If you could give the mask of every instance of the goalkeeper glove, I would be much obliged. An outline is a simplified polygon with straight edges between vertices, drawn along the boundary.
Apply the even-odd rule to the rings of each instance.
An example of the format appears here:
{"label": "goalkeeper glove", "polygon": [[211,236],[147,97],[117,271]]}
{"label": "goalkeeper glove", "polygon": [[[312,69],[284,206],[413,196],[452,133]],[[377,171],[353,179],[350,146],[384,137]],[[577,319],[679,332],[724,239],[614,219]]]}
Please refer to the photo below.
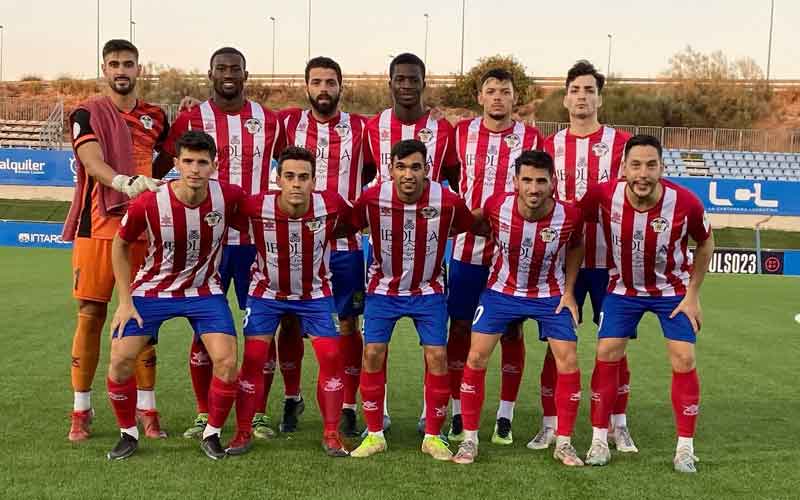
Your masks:
{"label": "goalkeeper glove", "polygon": [[119,192],[126,194],[131,198],[133,198],[145,191],[158,191],[159,185],[157,181],[149,177],[138,175],[130,176],[119,174],[114,177],[112,181],[112,188]]}

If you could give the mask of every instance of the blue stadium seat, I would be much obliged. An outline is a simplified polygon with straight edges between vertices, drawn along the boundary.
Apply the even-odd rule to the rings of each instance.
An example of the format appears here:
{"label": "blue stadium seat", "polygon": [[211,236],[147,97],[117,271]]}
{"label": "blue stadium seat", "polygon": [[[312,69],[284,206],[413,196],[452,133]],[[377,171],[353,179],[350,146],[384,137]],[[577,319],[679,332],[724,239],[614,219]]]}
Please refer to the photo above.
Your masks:
{"label": "blue stadium seat", "polygon": [[739,167],[744,167],[748,166],[747,162],[745,160],[741,159],[737,159],[736,161],[736,165]]}
{"label": "blue stadium seat", "polygon": [[785,155],[785,157],[784,161],[791,163],[797,161],[795,155]]}
{"label": "blue stadium seat", "polygon": [[737,166],[737,162],[734,160],[727,160],[726,162],[726,166],[731,167],[735,167]]}
{"label": "blue stadium seat", "polygon": [[765,154],[765,160],[769,162],[777,161],[776,160],[775,155],[771,154],[767,154],[766,156]]}
{"label": "blue stadium seat", "polygon": [[778,179],[777,177],[773,176],[769,176],[765,179],[771,181],[777,181]]}
{"label": "blue stadium seat", "polygon": [[763,169],[762,174],[762,175],[767,176],[773,176],[775,171],[773,169],[769,169],[769,168],[767,169]]}
{"label": "blue stadium seat", "polygon": [[749,153],[745,153],[744,158],[747,161],[752,161],[754,160],[754,156],[753,154],[748,152]]}
{"label": "blue stadium seat", "polygon": [[733,155],[735,160],[739,161],[744,160],[744,157],[742,153],[738,152],[734,152]]}
{"label": "blue stadium seat", "polygon": [[759,161],[757,165],[758,168],[765,168],[769,167],[769,163],[768,163],[765,161]]}
{"label": "blue stadium seat", "polygon": [[756,153],[754,157],[755,160],[758,161],[764,161],[765,159],[763,154],[761,153]]}
{"label": "blue stadium seat", "polygon": [[788,178],[784,176],[780,176],[776,178],[778,179],[776,180],[781,181],[788,181]]}
{"label": "blue stadium seat", "polygon": [[741,174],[746,176],[752,174],[752,170],[749,168],[746,167],[741,169]]}
{"label": "blue stadium seat", "polygon": [[746,166],[752,167],[756,167],[758,163],[754,160],[749,160],[746,162]]}
{"label": "blue stadium seat", "polygon": [[785,160],[778,165],[778,168],[790,168],[790,165]]}
{"label": "blue stadium seat", "polygon": [[727,167],[723,170],[727,171],[724,173],[731,175],[740,175],[742,170],[738,167],[734,167],[730,169],[728,169]]}
{"label": "blue stadium seat", "polygon": [[721,176],[726,176],[731,174],[731,170],[727,167],[718,167],[717,169],[719,174],[723,175]]}
{"label": "blue stadium seat", "polygon": [[716,160],[724,160],[722,153],[718,152],[714,152],[713,155],[713,159]]}
{"label": "blue stadium seat", "polygon": [[702,155],[703,159],[707,161],[713,159],[713,155],[709,152],[704,152]]}
{"label": "blue stadium seat", "polygon": [[795,169],[800,169],[800,163],[792,162],[790,164],[790,168]]}
{"label": "blue stadium seat", "polygon": [[671,153],[671,157],[674,158],[681,158],[681,151],[679,150],[673,150]]}
{"label": "blue stadium seat", "polygon": [[744,179],[749,180],[754,180],[756,179],[755,176],[751,175],[746,175],[745,174]]}
{"label": "blue stadium seat", "polygon": [[733,160],[735,159],[732,153],[728,152],[723,153],[724,160]]}
{"label": "blue stadium seat", "polygon": [[764,175],[764,170],[763,170],[760,168],[755,168],[750,172],[755,176],[759,176]]}
{"label": "blue stadium seat", "polygon": [[721,169],[719,167],[713,166],[709,168],[709,172],[713,175],[711,176],[717,176],[721,173]]}
{"label": "blue stadium seat", "polygon": [[783,162],[786,161],[785,158],[786,157],[782,154],[776,154],[775,157],[775,161],[779,162]]}
{"label": "blue stadium seat", "polygon": [[664,160],[664,164],[667,166],[671,166],[674,164],[674,160],[670,157],[665,157]]}

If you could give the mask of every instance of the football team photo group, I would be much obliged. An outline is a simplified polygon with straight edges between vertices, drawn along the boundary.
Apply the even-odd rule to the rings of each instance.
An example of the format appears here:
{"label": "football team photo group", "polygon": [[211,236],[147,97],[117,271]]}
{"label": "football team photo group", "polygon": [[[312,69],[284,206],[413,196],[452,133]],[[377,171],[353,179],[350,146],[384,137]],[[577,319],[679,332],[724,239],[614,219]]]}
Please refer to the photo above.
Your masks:
{"label": "football team photo group", "polygon": [[[108,438],[93,436],[93,419],[117,418],[118,441],[108,441],[107,460],[129,459],[153,440],[194,440],[209,459],[271,453],[253,443],[292,435],[314,406],[300,391],[305,348],[314,350],[321,447],[302,451],[356,460],[406,451],[392,449],[390,406],[419,409],[419,449],[433,460],[475,465],[503,459],[483,454],[485,448],[508,446],[525,431],[526,453],[547,453],[566,467],[611,465],[623,454],[656,454],[629,429],[646,425],[674,435],[673,451],[653,458],[680,473],[697,473],[694,439],[701,399],[695,348],[703,323],[700,293],[714,250],[714,237],[702,202],[690,190],[666,178],[662,144],[654,135],[633,135],[598,122],[606,78],[587,59],[564,65],[564,104],[570,126],[546,138],[533,125],[513,119],[519,91],[508,69],[490,67],[480,78],[475,98],[483,113],[452,125],[438,108],[425,107],[426,66],[419,56],[407,52],[392,57],[387,76],[393,106],[371,117],[342,110],[342,68],[324,55],[308,59],[304,72],[307,108],[270,109],[246,96],[247,58],[239,49],[223,46],[209,55],[207,101],[185,98],[172,124],[163,109],[136,97],[142,68],[138,48],[127,40],[111,39],[101,49],[106,95],[82,102],[68,117],[76,163],[77,185],[62,238],[72,242],[72,287],[76,316],[70,367],[74,402],[67,437],[74,443]],[[632,377],[626,351],[642,330],[639,322],[648,311],[656,316],[664,339],[664,370],[671,370],[671,385],[658,394],[659,402],[672,407],[673,422],[627,413]],[[158,332],[172,318],[185,318],[186,365],[196,407],[185,407],[185,422],[169,421],[169,436],[156,403]],[[400,318],[411,318],[421,349],[420,394],[391,394],[392,338]],[[543,356],[537,393],[519,394],[527,351],[535,337],[537,331]],[[534,396],[539,428],[512,428],[517,397]],[[591,385],[581,384],[577,332],[581,323],[583,338],[591,332]],[[282,416],[273,423],[266,405],[277,373],[283,379]],[[487,393],[487,373],[495,350],[500,355],[500,394]],[[491,435],[479,432],[484,405],[498,408]],[[575,449],[572,437],[591,436],[588,449]],[[581,405],[589,409],[589,421],[579,415]],[[109,365],[97,366],[108,348]]]}

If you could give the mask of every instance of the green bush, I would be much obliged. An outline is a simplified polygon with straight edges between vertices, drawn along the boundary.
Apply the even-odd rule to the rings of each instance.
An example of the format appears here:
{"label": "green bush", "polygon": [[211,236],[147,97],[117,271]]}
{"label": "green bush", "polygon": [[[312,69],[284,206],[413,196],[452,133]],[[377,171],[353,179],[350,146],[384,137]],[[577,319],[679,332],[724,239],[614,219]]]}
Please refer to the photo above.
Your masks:
{"label": "green bush", "polygon": [[536,92],[533,83],[533,79],[527,76],[525,67],[512,56],[496,55],[480,59],[478,63],[462,76],[458,77],[454,86],[442,89],[441,102],[442,106],[466,108],[476,111],[482,111],[477,102],[477,97],[481,77],[488,71],[495,68],[502,68],[511,72],[516,90],[517,105],[527,104],[535,98]]}

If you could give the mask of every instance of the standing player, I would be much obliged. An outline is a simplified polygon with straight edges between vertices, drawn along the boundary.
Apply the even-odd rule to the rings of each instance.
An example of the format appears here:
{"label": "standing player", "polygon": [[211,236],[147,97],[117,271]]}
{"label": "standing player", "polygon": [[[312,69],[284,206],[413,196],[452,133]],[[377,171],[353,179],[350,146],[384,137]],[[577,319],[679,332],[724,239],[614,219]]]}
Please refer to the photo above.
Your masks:
{"label": "standing player", "polygon": [[389,85],[393,101],[393,107],[383,111],[368,121],[366,131],[365,163],[371,168],[376,168],[376,182],[390,181],[391,149],[400,140],[416,139],[425,144],[427,152],[426,164],[429,168],[429,178],[437,182],[444,178],[454,185],[458,171],[452,125],[445,118],[433,119],[430,111],[426,111],[422,98],[425,87],[426,68],[422,60],[414,54],[404,53],[395,57],[391,62],[389,68]]}
{"label": "standing player", "polygon": [[456,463],[471,464],[478,455],[478,432],[483,401],[487,363],[501,335],[512,324],[530,318],[538,321],[540,340],[547,341],[555,356],[558,367],[558,381],[556,399],[561,417],[554,457],[570,467],[583,465],[570,441],[581,396],[575,328],[577,324],[577,307],[574,295],[574,285],[583,255],[583,224],[580,212],[575,206],[553,198],[555,187],[553,159],[545,152],[525,151],[515,161],[514,192],[494,195],[485,204],[483,215],[490,223],[495,244],[487,288],[481,295],[474,322],[469,354],[461,385],[465,437],[453,459]]}
{"label": "standing player", "polygon": [[[282,110],[280,114],[286,131],[287,143],[308,149],[316,155],[315,191],[337,193],[346,200],[354,202],[361,196],[363,163],[362,149],[366,119],[359,115],[340,111],[338,106],[342,90],[342,72],[338,63],[328,57],[315,57],[308,62],[305,69],[305,80],[310,109],[302,110],[298,108]],[[363,311],[364,289],[364,260],[360,235],[353,234],[333,242],[330,258],[331,283],[336,307],[344,366],[344,404],[342,410],[341,432],[348,437],[355,437],[359,434],[356,428],[356,398],[361,366],[363,342],[357,319]],[[279,344],[281,348],[285,340],[283,332]],[[300,363],[301,358],[292,361]],[[280,357],[283,363],[283,352]]]}
{"label": "standing player", "polygon": [[[714,249],[713,235],[701,203],[693,193],[663,178],[662,146],[653,136],[638,135],[629,139],[625,147],[624,179],[596,186],[580,201],[587,223],[599,222],[602,235],[612,251],[612,257],[608,290],[600,317],[596,360],[591,384],[592,390],[591,415],[594,436],[585,463],[593,465],[606,465],[611,457],[607,442],[608,420],[613,409],[619,383],[619,365],[624,357],[628,340],[637,337],[637,326],[643,314],[649,310],[658,316],[667,344],[672,370],[672,404],[677,428],[678,440],[674,463],[675,471],[696,473],[693,440],[699,408],[699,382],[695,366],[695,341],[702,322],[699,292]],[[694,264],[688,250],[689,236],[695,241]]]}
{"label": "standing player", "polygon": [[281,154],[276,170],[280,193],[270,192],[248,197],[242,204],[242,213],[252,225],[254,242],[258,251],[256,264],[250,286],[244,325],[245,342],[243,363],[241,368],[237,401],[237,434],[226,449],[231,456],[246,453],[251,447],[251,422],[264,390],[263,368],[267,359],[268,347],[282,317],[288,313],[298,317],[303,333],[310,337],[319,365],[317,396],[324,423],[323,448],[329,456],[342,457],[348,454],[342,443],[337,429],[343,398],[343,368],[338,335],[332,317],[334,310],[329,272],[330,244],[340,220],[345,223],[352,209],[339,194],[329,191],[312,193],[315,185],[315,156],[308,149],[291,146]]}
{"label": "standing player", "polygon": [[[223,47],[212,53],[208,75],[212,88],[212,98],[178,115],[164,148],[166,154],[175,156],[175,141],[188,130],[203,130],[216,140],[219,167],[215,175],[220,181],[242,187],[246,194],[256,194],[268,189],[270,162],[284,147],[285,138],[277,114],[244,97],[244,85],[248,75],[245,56],[235,48]],[[219,271],[223,289],[226,293],[232,280],[240,309],[245,309],[251,269],[256,251],[246,230],[240,231],[230,228],[225,239]],[[193,425],[184,432],[184,437],[191,438],[201,434],[208,417],[208,389],[212,376],[212,365],[208,361],[208,355],[200,338],[195,337],[190,350],[189,367],[197,403],[198,414]]]}
{"label": "standing player", "polygon": [[[221,242],[243,196],[242,189],[210,180],[216,169],[214,139],[201,131],[190,131],[175,142],[177,157],[175,164],[181,178],[163,185],[157,192],[143,194],[132,203],[113,242],[112,257],[119,302],[111,327],[113,339],[107,383],[109,400],[117,418],[121,434],[118,443],[106,456],[112,461],[130,457],[138,447],[138,431],[135,419],[137,395],[132,373],[134,360],[138,352],[151,341],[156,343],[161,323],[175,317],[188,318],[196,336],[202,336],[214,366],[214,372],[209,391],[209,417],[200,447],[210,459],[226,457],[218,436],[236,397],[236,365],[237,351],[236,334],[230,309],[221,287],[217,271],[220,258]],[[130,245],[146,232],[149,238],[147,258],[131,286],[126,279],[131,273]]]}
{"label": "standing player", "polygon": [[[541,147],[541,136],[536,128],[511,119],[516,96],[512,75],[505,69],[492,69],[482,76],[477,100],[484,108],[483,116],[461,121],[456,127],[456,146],[461,172],[459,176],[459,192],[470,209],[480,209],[490,196],[513,190],[514,165],[521,152]],[[486,286],[493,247],[485,238],[471,233],[462,233],[455,239],[452,259],[449,266],[449,281],[448,312],[451,321],[448,342],[448,355],[453,415],[449,438],[454,441],[463,440],[460,394],[461,379],[470,346],[470,328],[480,296]],[[499,444],[510,444],[514,441],[511,429],[514,407],[522,377],[525,352],[521,326],[512,323],[508,334],[503,336],[501,400],[492,441]]]}
{"label": "standing player", "polygon": [[[125,40],[109,40],[103,48],[103,72],[110,89],[109,96],[81,103],[70,116],[73,149],[77,163],[78,183],[62,237],[66,241],[73,241],[73,296],[78,300],[78,319],[73,339],[71,376],[74,393],[74,403],[69,434],[69,441],[83,441],[89,437],[92,417],[91,388],[99,358],[100,340],[114,286],[114,277],[111,262],[111,245],[129,200],[144,191],[157,189],[152,177],[160,178],[172,165],[172,161],[153,163],[153,151],[159,151],[170,129],[163,109],[137,99],[135,88],[140,70],[137,47]],[[145,345],[137,358],[135,371],[138,390],[138,417],[143,423],[146,436],[152,438],[166,437],[160,427],[154,392],[156,355],[154,345]],[[145,255],[146,242],[142,240],[131,244],[131,260],[138,265]]]}
{"label": "standing player", "polygon": [[[554,158],[558,183],[558,198],[567,201],[578,202],[593,185],[618,179],[621,170],[624,146],[630,135],[625,132],[599,124],[598,111],[602,104],[602,90],[606,79],[587,61],[578,61],[567,73],[564,106],[568,111],[570,123],[569,127],[547,138],[543,148]],[[585,229],[585,261],[579,272],[575,290],[581,323],[583,318],[583,306],[588,293],[590,297],[593,311],[593,322],[599,325],[599,316],[608,281],[608,271],[612,258],[598,225],[586,224]],[[548,348],[541,374],[541,399],[543,410],[543,427],[527,446],[532,449],[545,449],[555,440],[557,424],[556,405],[554,398],[557,374],[555,360]],[[617,449],[622,452],[638,452],[627,426],[626,411],[629,393],[630,374],[626,357],[620,363],[620,386],[611,419],[611,434]]]}
{"label": "standing player", "polygon": [[357,202],[353,211],[353,225],[357,230],[369,226],[374,250],[374,260],[370,267],[366,301],[364,334],[365,344],[360,387],[368,435],[350,455],[357,457],[367,457],[386,450],[383,425],[386,372],[385,358],[387,347],[397,320],[405,316],[413,319],[423,347],[426,364],[425,395],[427,410],[422,451],[439,460],[449,460],[452,454],[439,434],[446,416],[449,392],[446,352],[446,302],[442,271],[442,263],[448,235],[467,231],[474,225],[474,218],[460,198],[436,182],[428,180],[430,167],[426,163],[427,152],[424,144],[416,140],[404,140],[397,143],[391,150],[391,181],[381,183],[367,190]]}

